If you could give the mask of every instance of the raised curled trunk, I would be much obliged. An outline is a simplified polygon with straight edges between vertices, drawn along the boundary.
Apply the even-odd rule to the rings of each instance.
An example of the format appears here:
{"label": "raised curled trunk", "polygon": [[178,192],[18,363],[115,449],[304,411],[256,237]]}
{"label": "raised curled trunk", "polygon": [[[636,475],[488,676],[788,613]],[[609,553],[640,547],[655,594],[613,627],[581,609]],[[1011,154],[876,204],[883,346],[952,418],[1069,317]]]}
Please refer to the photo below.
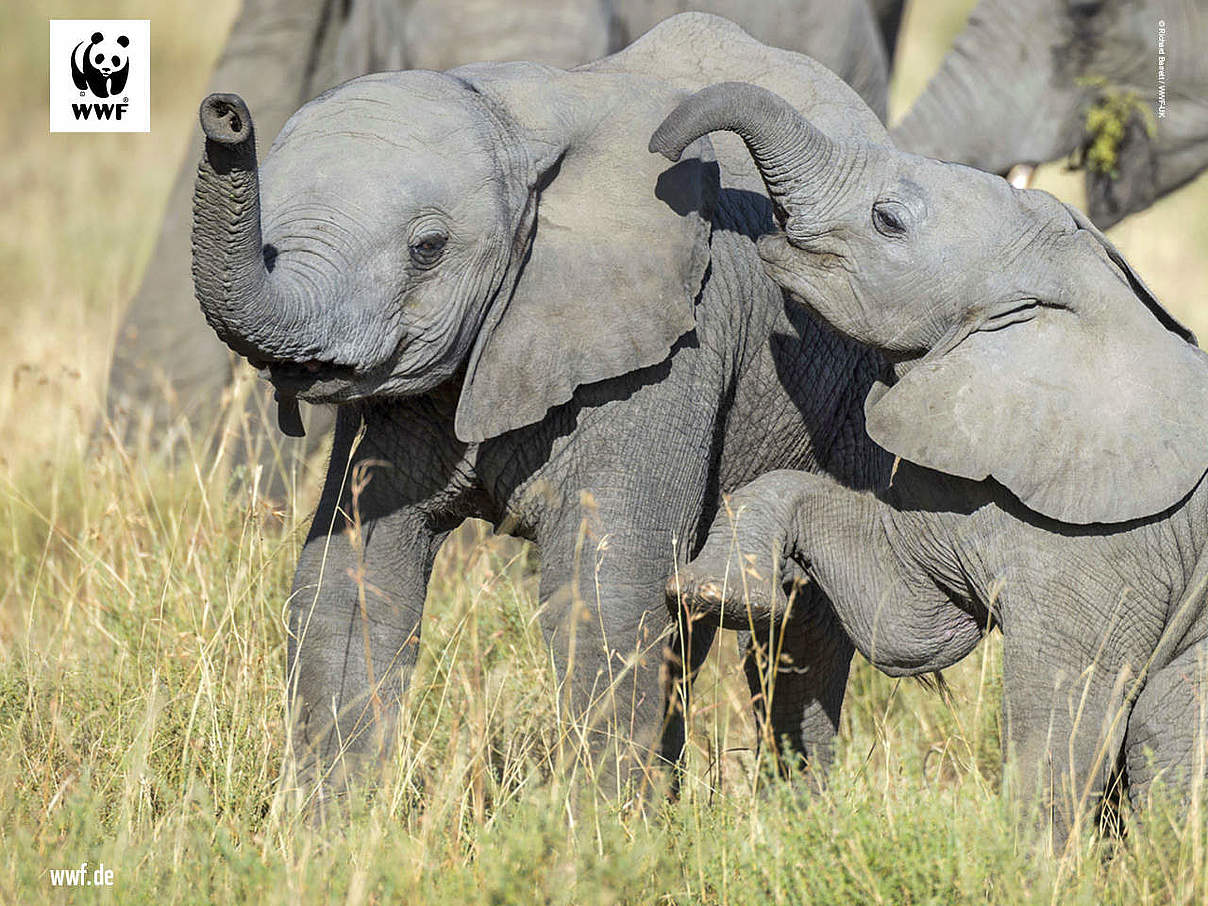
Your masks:
{"label": "raised curled trunk", "polygon": [[201,104],[200,121],[207,140],[194,191],[192,270],[196,295],[209,324],[229,347],[255,362],[324,360],[325,339],[319,308],[294,287],[268,274],[261,235],[258,174],[252,123],[244,102],[234,94],[211,94]]}
{"label": "raised curled trunk", "polygon": [[676,161],[686,146],[701,136],[714,131],[732,131],[742,138],[762,176],[774,203],[791,217],[804,212],[823,198],[839,163],[840,149],[785,100],[766,89],[747,83],[727,82],[707,87],[680,104],[664,121],[651,138],[649,149]]}

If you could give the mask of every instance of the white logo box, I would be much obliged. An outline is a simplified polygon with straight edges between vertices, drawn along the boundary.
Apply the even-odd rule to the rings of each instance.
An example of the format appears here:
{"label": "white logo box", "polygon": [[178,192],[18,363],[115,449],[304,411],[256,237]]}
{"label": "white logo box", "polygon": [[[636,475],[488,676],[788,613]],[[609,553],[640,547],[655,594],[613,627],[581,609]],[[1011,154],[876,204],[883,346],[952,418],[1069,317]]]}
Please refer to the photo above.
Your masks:
{"label": "white logo box", "polygon": [[[49,68],[50,90],[49,128],[51,132],[150,132],[150,20],[79,20],[51,19],[50,24],[50,53]],[[102,38],[98,44],[93,39],[98,33]]]}

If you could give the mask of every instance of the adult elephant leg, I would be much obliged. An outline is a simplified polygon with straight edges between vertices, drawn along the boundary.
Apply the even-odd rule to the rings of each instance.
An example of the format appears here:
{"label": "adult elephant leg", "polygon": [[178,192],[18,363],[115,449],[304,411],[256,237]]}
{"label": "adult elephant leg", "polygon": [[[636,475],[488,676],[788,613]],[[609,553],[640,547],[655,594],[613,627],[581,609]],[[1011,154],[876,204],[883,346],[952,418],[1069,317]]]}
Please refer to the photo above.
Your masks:
{"label": "adult elephant leg", "polygon": [[792,600],[792,615],[785,623],[773,622],[759,629],[739,633],[744,652],[744,666],[761,744],[771,741],[779,774],[790,779],[803,774],[812,788],[822,789],[834,757],[834,746],[854,647],[833,613],[830,603],[815,584],[800,586]]}
{"label": "adult elephant leg", "polygon": [[1042,831],[1047,830],[1054,853],[1061,853],[1072,831],[1097,818],[1109,786],[1118,771],[1127,719],[1125,696],[1131,672],[1112,673],[1087,658],[1085,664],[1072,661],[1068,653],[1074,647],[1069,637],[1023,631],[1014,632],[1008,623],[1004,633],[1003,677],[1008,789],[1025,813],[1034,808]]}
{"label": "adult elephant leg", "polygon": [[[391,749],[402,696],[416,660],[425,595],[433,559],[449,525],[439,524],[414,495],[401,493],[398,478],[380,456],[383,446],[363,438],[356,450],[351,449],[360,417],[341,409],[337,422],[336,441],[322,498],[298,564],[289,606],[288,684],[292,713],[292,740],[301,782],[306,793],[316,783],[321,799],[327,791],[339,793],[353,776],[368,770]],[[422,452],[410,457],[396,448],[397,462],[414,466],[424,458]]]}
{"label": "adult elephant leg", "polygon": [[1202,794],[1208,775],[1208,641],[1201,641],[1184,652],[1167,666],[1157,671],[1150,677],[1138,698],[1129,718],[1125,746],[1129,794],[1134,804],[1144,806],[1148,801],[1155,781],[1161,781],[1171,793],[1186,801],[1198,792]]}

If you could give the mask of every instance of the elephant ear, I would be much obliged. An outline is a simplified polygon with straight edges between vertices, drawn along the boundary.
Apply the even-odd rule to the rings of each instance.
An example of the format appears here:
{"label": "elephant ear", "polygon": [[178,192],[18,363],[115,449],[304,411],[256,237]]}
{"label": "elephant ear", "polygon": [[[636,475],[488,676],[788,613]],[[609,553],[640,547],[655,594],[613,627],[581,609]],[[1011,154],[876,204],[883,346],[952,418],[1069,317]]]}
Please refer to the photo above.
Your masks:
{"label": "elephant ear", "polygon": [[1195,487],[1208,467],[1208,424],[1203,405],[1208,396],[1208,356],[1185,339],[1187,331],[1170,318],[1128,270],[1123,276],[1105,264],[1083,284],[1075,306],[1038,305],[968,334],[953,346],[934,349],[889,389],[879,388],[866,401],[866,431],[882,447],[916,464],[969,479],[994,478],[1038,514],[1071,524],[1114,523],[1155,515],[1178,503]]}
{"label": "elephant ear", "polygon": [[694,305],[708,264],[711,216],[716,194],[716,171],[707,141],[696,144],[681,163],[671,167],[645,150],[649,135],[681,98],[659,82],[628,76],[563,71],[534,64],[499,64],[464,67],[453,74],[471,84],[518,134],[529,162],[530,204],[537,205],[530,249],[511,293],[489,312],[469,360],[455,422],[458,438],[473,443],[541,420],[549,409],[570,400],[577,387],[612,378],[663,362],[678,339],[695,327]]}
{"label": "elephant ear", "polygon": [[1176,319],[1159,301],[1140,276],[1132,267],[1117,248],[1082,211],[1066,203],[1065,207],[1078,227],[1091,235],[1104,250],[1110,260],[1122,271],[1135,294],[1167,329],[1177,334],[1189,343],[1196,344],[1197,339],[1192,331]]}

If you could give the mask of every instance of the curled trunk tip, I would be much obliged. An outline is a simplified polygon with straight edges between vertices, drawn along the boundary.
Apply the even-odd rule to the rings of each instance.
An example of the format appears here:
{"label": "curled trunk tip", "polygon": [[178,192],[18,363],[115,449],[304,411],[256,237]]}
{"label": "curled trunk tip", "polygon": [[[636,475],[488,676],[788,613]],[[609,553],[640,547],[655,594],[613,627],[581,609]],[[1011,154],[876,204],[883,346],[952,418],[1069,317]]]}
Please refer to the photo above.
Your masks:
{"label": "curled trunk tip", "polygon": [[680,103],[662,122],[650,140],[649,149],[675,161],[692,141],[713,131],[730,131],[742,138],[774,201],[787,208],[794,202],[805,203],[818,188],[809,185],[837,153],[835,144],[782,97],[757,85],[740,82],[723,82],[706,87]]}
{"label": "curled trunk tip", "polygon": [[739,131],[740,121],[734,114],[737,106],[733,102],[737,97],[755,92],[782,100],[764,89],[746,83],[734,82],[722,82],[701,89],[678,105],[663,121],[653,134],[647,149],[653,153],[660,153],[672,161],[678,161],[687,145],[712,131]]}
{"label": "curled trunk tip", "polygon": [[245,103],[238,95],[229,93],[212,93],[202,101],[199,112],[200,124],[207,139],[222,145],[233,146],[247,141],[253,137],[252,119]]}

